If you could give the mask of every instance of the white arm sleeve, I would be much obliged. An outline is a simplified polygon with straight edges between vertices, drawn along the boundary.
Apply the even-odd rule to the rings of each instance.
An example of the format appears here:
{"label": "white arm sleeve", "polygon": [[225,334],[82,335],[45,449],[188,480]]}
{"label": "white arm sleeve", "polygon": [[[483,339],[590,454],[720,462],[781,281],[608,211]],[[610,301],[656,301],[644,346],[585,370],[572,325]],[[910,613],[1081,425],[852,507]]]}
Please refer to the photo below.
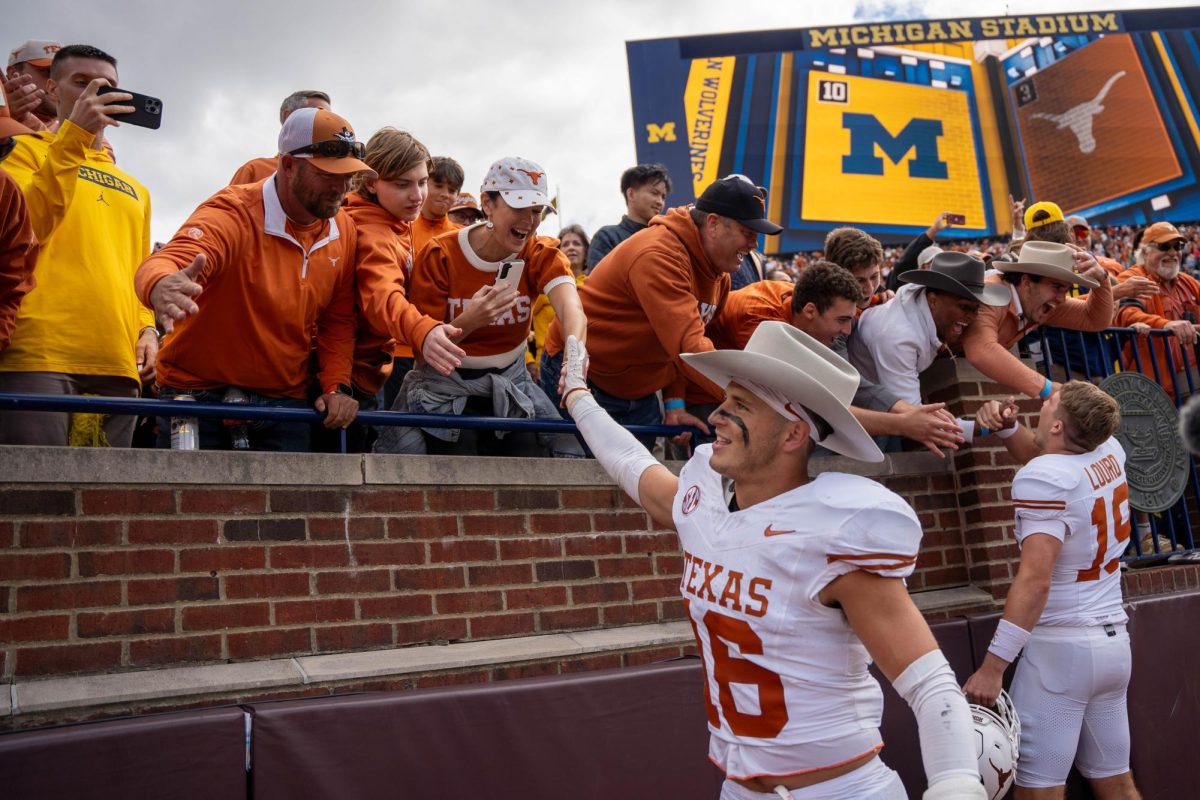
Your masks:
{"label": "white arm sleeve", "polygon": [[635,437],[609,416],[589,393],[584,393],[571,406],[570,412],[580,433],[600,464],[627,494],[640,505],[639,484],[642,473],[647,469],[659,463]]}
{"label": "white arm sleeve", "polygon": [[[918,724],[922,758],[929,787],[925,797],[986,798],[986,792],[981,784],[974,744],[973,726],[967,702],[943,653],[935,649],[916,659],[893,682],[893,686],[913,710]],[[934,786],[950,779],[956,791],[950,794]]]}

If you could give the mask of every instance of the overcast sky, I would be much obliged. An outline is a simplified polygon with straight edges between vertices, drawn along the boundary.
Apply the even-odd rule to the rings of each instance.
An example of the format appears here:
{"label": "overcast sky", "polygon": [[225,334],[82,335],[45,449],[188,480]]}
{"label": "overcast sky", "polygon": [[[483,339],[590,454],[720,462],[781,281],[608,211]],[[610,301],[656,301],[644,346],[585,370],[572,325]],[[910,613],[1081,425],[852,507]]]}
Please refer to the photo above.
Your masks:
{"label": "overcast sky", "polygon": [[298,88],[318,88],[331,94],[335,111],[348,118],[363,141],[384,124],[409,130],[436,155],[450,155],[465,166],[466,189],[475,193],[489,164],[502,156],[521,156],[540,163],[559,192],[563,215],[543,223],[542,232],[553,235],[563,223],[579,222],[589,231],[618,220],[624,209],[618,186],[620,173],[635,161],[625,42],[629,40],[844,23],[860,20],[937,18],[1188,4],[1161,0],[1140,4],[1109,0],[1032,2],[902,2],[815,3],[808,0],[603,0],[589,2],[534,0],[357,1],[275,0],[106,0],[102,3],[42,0],[4,5],[5,51],[30,38],[96,45],[118,58],[121,87],[163,98],[165,122],[157,132],[126,125],[110,134],[120,165],[151,189],[153,238],[167,240],[196,205],[222,186],[245,159],[274,154],[280,100]]}

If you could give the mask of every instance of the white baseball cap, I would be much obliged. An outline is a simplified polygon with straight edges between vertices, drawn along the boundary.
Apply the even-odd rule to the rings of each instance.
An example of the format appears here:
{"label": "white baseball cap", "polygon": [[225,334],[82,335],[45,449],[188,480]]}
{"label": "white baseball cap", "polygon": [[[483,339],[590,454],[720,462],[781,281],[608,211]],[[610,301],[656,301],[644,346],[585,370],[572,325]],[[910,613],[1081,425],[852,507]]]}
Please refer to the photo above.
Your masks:
{"label": "white baseball cap", "polygon": [[23,43],[10,52],[8,63],[9,67],[22,63],[30,63],[37,67],[44,68],[50,67],[54,56],[62,46],[59,42],[43,40],[30,40]]}
{"label": "white baseball cap", "polygon": [[554,212],[549,198],[548,183],[545,170],[534,162],[518,157],[507,157],[499,160],[492,164],[487,173],[481,186],[481,194],[489,192],[498,192],[507,204],[514,208],[527,208],[533,206],[542,206]]}

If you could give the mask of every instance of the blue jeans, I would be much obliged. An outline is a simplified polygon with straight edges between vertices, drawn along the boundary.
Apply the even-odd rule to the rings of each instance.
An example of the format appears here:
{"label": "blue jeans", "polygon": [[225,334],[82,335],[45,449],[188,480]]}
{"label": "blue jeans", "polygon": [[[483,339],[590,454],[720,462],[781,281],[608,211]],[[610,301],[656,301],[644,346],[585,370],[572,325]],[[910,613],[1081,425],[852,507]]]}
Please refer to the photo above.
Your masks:
{"label": "blue jeans", "polygon": [[[268,420],[256,420],[247,424],[251,450],[285,452],[309,452],[311,438],[310,423]],[[199,422],[199,448],[207,450],[232,450],[228,425],[222,419],[202,418]],[[208,390],[188,390],[169,387],[160,387],[159,398],[169,400],[180,395],[191,395],[197,402],[210,403],[224,403],[224,388]],[[247,390],[252,405],[280,408],[311,408],[305,400],[290,398],[268,398]],[[171,444],[170,419],[158,417],[159,432],[157,443],[158,448],[170,449]],[[186,402],[180,402],[181,416],[186,416]]]}
{"label": "blue jeans", "polygon": [[[633,399],[619,398],[602,390],[589,380],[588,385],[597,402],[615,421],[624,426],[633,425],[658,425],[663,423],[662,411],[657,395],[653,393],[644,397]],[[563,417],[569,419],[567,412],[561,406],[561,397],[558,391],[558,383],[562,365],[562,353],[552,356],[543,350],[540,364],[539,385],[551,400],[558,406]],[[655,436],[638,436],[637,438],[649,449],[653,449]]]}

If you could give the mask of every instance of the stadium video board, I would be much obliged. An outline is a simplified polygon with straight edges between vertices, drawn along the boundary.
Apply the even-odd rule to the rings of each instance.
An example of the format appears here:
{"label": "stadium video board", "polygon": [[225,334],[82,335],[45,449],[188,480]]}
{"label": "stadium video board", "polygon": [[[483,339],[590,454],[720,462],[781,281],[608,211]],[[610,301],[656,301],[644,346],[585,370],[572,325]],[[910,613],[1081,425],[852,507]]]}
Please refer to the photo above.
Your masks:
{"label": "stadium video board", "polygon": [[627,42],[637,161],[665,163],[675,182],[668,205],[690,204],[713,179],[739,172],[767,187],[770,217],[784,226],[782,235],[765,239],[768,254],[819,249],[826,231],[840,224],[855,224],[886,242],[902,242],[925,230],[942,210],[965,215],[966,224],[947,234],[965,239],[1010,233],[1008,197],[1055,201],[1068,213],[1084,214],[1094,224],[1142,224],[1164,218],[1179,222],[1200,219],[1200,124],[1195,97],[1200,95],[1200,7],[874,23]]}

